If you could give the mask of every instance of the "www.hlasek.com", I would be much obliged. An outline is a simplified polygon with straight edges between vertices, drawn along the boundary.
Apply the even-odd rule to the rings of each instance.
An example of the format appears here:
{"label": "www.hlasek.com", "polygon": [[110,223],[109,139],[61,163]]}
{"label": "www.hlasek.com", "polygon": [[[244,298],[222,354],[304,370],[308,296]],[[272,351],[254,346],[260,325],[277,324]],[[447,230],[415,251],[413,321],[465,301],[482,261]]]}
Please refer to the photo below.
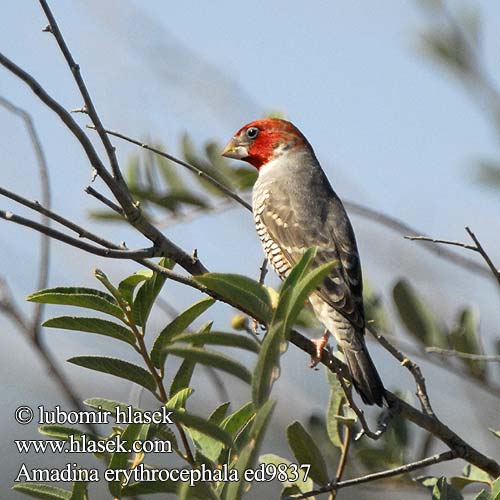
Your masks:
{"label": "www.hlasek.com", "polygon": [[[81,481],[94,482],[103,479],[107,481],[120,481],[123,486],[133,482],[164,481],[185,482],[192,486],[198,482],[236,482],[242,480],[249,482],[261,482],[274,480],[294,482],[307,480],[309,474],[310,464],[299,465],[294,463],[262,464],[253,469],[246,469],[241,476],[239,471],[224,464],[221,468],[211,469],[202,464],[200,468],[192,469],[185,468],[153,469],[141,463],[132,469],[106,469],[103,473],[97,468],[82,468],[75,463],[69,463],[61,468],[28,468],[23,462],[14,482],[72,482]],[[121,435],[117,435],[110,439],[95,440],[84,434],[74,434],[63,440],[22,440],[13,440],[20,454],[35,453],[39,454],[52,453],[56,454],[75,453],[170,453],[174,451],[171,441],[165,440],[137,440],[130,442],[124,441]],[[147,424],[151,423],[168,425],[173,424],[172,415],[165,407],[155,411],[137,410],[131,407],[124,408],[118,406],[112,411],[96,411],[66,412],[57,406],[52,410],[47,410],[42,406],[38,406],[38,423],[53,425],[96,423],[109,423],[110,416],[118,424],[142,423]],[[28,405],[16,408],[15,417],[17,422],[26,425],[34,419],[35,413]]]}

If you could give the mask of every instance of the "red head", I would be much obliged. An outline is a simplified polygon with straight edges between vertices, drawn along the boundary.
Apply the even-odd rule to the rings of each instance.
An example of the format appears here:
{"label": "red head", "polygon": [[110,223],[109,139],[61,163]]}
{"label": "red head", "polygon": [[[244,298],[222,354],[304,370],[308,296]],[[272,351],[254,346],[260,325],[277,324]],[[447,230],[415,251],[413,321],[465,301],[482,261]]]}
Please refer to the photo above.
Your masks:
{"label": "red head", "polygon": [[268,118],[254,121],[242,127],[235,135],[223,151],[221,155],[231,158],[243,160],[251,164],[259,170],[263,165],[285,153],[296,149],[311,148],[303,134],[291,123],[285,120],[274,118]]}

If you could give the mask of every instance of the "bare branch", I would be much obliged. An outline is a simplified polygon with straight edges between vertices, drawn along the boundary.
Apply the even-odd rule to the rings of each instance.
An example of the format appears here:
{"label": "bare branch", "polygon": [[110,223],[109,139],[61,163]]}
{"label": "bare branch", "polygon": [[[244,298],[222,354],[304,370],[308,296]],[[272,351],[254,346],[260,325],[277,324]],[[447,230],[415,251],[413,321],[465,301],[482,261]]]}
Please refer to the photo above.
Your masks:
{"label": "bare branch", "polygon": [[[250,211],[252,210],[251,205],[244,200],[229,188],[205,172],[188,163],[173,156],[154,147],[115,131],[105,130],[106,133],[136,145],[170,160],[171,161],[180,165],[187,169],[196,175],[206,180],[219,189],[219,190]],[[95,127],[88,125],[88,128],[95,129]]]}
{"label": "bare branch", "polygon": [[81,74],[79,65],[75,61],[65,41],[63,36],[46,0],[38,0],[46,16],[49,23],[50,31],[54,36],[65,59],[71,71],[76,82],[85,104],[85,108],[87,113],[93,122],[106,151],[110,163],[114,178],[119,184],[124,185],[123,180],[118,163],[115,150],[110,141],[108,136],[105,132],[100,119]]}
{"label": "bare branch", "polygon": [[[51,194],[48,167],[45,154],[37,131],[32,118],[25,110],[15,105],[6,99],[0,96],[0,105],[23,120],[33,147],[38,167],[40,182],[41,180],[41,197],[43,205],[50,209],[51,203]],[[40,241],[40,257],[38,271],[37,289],[42,289],[47,288],[50,264],[50,240],[47,235],[42,235]],[[35,336],[39,336],[39,329],[44,307],[43,303],[34,304],[32,318],[32,331]],[[41,223],[46,226],[50,226],[50,220],[46,215],[42,214]]]}
{"label": "bare branch", "polygon": [[475,246],[466,244],[458,241],[439,239],[437,239],[425,236],[404,236],[405,239],[413,241],[425,241],[434,243],[439,244],[445,244],[447,245],[456,246],[474,251],[477,251],[477,248]]}
{"label": "bare branch", "polygon": [[51,97],[33,77],[14,63],[0,52],[0,63],[29,86],[41,101],[56,113],[81,144],[92,166],[110,189],[120,204],[129,223],[153,243],[155,247],[161,248],[163,254],[171,258],[192,274],[201,274],[207,271],[198,259],[193,257],[185,252],[162,234],[160,230],[145,219],[141,211],[133,202],[129,191],[116,181],[109,173],[100,159],[88,137],[78,125],[73,118],[56,100]]}
{"label": "bare branch", "polygon": [[90,186],[87,186],[84,190],[86,193],[92,196],[110,208],[115,212],[124,217],[124,213],[121,207],[120,207]]}
{"label": "bare branch", "polygon": [[425,350],[429,353],[434,353],[442,356],[455,357],[474,361],[487,362],[500,362],[500,355],[491,355],[475,354],[453,350],[445,349],[437,347],[426,347]]}
{"label": "bare branch", "polygon": [[391,469],[339,482],[334,482],[322,488],[316,489],[299,496],[289,497],[289,500],[297,500],[309,498],[313,496],[360,484],[411,472],[431,465],[434,465],[441,462],[453,460],[459,457],[458,453],[452,450],[451,450],[424,459]]}
{"label": "bare branch", "polygon": [[487,264],[496,279],[498,284],[500,285],[500,269],[495,266],[487,253],[484,249],[479,241],[475,235],[469,227],[465,227],[466,231],[474,242],[477,250],[483,258]]}
{"label": "bare branch", "polygon": [[[401,235],[415,234],[423,234],[422,232],[401,221],[394,217],[356,203],[351,201],[342,200],[348,212],[361,216],[368,220],[376,222],[388,228]],[[437,246],[431,246],[424,243],[423,248],[443,259],[447,260],[458,266],[483,276],[489,276],[489,272],[487,268],[470,259],[464,257],[459,254]]]}
{"label": "bare branch", "polygon": [[426,241],[438,244],[442,244],[456,246],[477,252],[482,256],[491,272],[494,276],[498,284],[500,285],[500,269],[496,267],[487,253],[475,235],[468,226],[465,229],[475,244],[476,245],[471,245],[456,241],[440,239],[436,239],[425,236],[405,236],[405,239],[416,241]]}
{"label": "bare branch", "polygon": [[121,259],[127,259],[131,260],[162,256],[162,250],[157,248],[153,247],[144,249],[134,250],[120,250],[109,248],[96,247],[60,232],[56,230],[26,218],[16,215],[11,212],[0,210],[0,218],[33,229],[38,232],[46,235],[52,238],[95,255],[108,258]]}

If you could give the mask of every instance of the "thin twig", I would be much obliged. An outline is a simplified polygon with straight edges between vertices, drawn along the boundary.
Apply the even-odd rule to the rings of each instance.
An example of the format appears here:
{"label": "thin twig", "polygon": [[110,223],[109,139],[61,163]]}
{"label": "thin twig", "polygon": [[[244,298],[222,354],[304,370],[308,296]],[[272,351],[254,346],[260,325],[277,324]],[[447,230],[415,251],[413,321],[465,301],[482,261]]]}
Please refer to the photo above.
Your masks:
{"label": "thin twig", "polygon": [[[382,225],[401,235],[415,234],[423,234],[422,232],[412,227],[406,223],[394,217],[376,210],[372,209],[351,201],[343,200],[343,203],[349,213],[352,213]],[[442,247],[423,244],[423,248],[439,257],[449,261],[456,265],[485,277],[489,276],[489,272],[487,268],[471,259],[466,258],[459,254]]]}
{"label": "thin twig", "polygon": [[87,186],[84,190],[86,193],[92,196],[110,208],[115,212],[124,217],[124,213],[121,207],[116,204],[112,201],[107,198],[103,195],[90,186]]}
{"label": "thin twig", "polygon": [[[444,369],[453,374],[459,377],[466,377],[478,388],[490,394],[500,397],[500,386],[494,385],[489,380],[479,380],[470,376],[470,373],[459,368],[452,364],[439,361],[434,357],[427,356],[425,352],[418,349],[411,343],[403,339],[403,338],[385,334],[384,337],[390,340],[391,343],[396,345],[406,353],[430,363],[439,368]],[[374,337],[370,337],[371,341],[378,342]]]}
{"label": "thin twig", "polygon": [[104,128],[99,117],[92,99],[81,74],[79,65],[75,61],[67,45],[56,21],[46,0],[38,0],[46,16],[49,23],[50,31],[53,35],[72,73],[84,101],[86,111],[93,123],[103,144],[107,154],[115,180],[123,186],[124,183],[118,163],[115,150],[110,141],[108,135],[104,132]]}
{"label": "thin twig", "polygon": [[146,219],[137,205],[133,202],[129,190],[113,178],[103,164],[90,140],[71,115],[62,105],[49,95],[33,76],[22,69],[0,52],[0,64],[28,85],[39,99],[48,107],[56,113],[69,130],[81,144],[91,165],[109,188],[121,206],[128,222],[153,243],[155,247],[162,248],[164,255],[172,258],[182,267],[192,274],[203,274],[206,270],[199,260],[185,252],[162,234],[163,233]]}
{"label": "thin twig", "polygon": [[[29,319],[25,317],[17,307],[15,303],[11,292],[7,284],[4,280],[0,280],[0,310],[18,326],[20,332],[42,360],[51,377],[48,378],[55,380],[62,391],[66,399],[79,411],[83,411],[84,409],[73,388],[63,373],[59,368],[55,359],[49,351],[42,344],[39,337],[35,337]],[[98,435],[98,430],[92,423],[87,423],[83,425],[93,434]]]}
{"label": "thin twig", "polygon": [[[336,473],[335,478],[335,484],[338,484],[340,481],[344,472],[350,447],[351,435],[351,428],[349,425],[345,425],[344,428],[345,432],[341,450],[341,454]],[[334,500],[336,496],[336,489],[331,492],[330,500]]]}
{"label": "thin twig", "polygon": [[[0,96],[0,105],[12,113],[20,117],[23,121],[27,130],[30,141],[33,147],[38,167],[39,178],[41,183],[41,197],[43,205],[50,209],[51,205],[51,190],[50,186],[48,165],[42,145],[31,115],[21,108],[4,98]],[[40,241],[40,258],[38,268],[37,290],[47,288],[48,284],[50,261],[50,240],[47,235],[42,234]],[[33,335],[38,338],[40,330],[40,324],[45,304],[41,303],[36,303],[33,307],[32,319],[31,319]],[[41,223],[46,226],[50,226],[50,221],[47,215],[42,214]]]}
{"label": "thin twig", "polygon": [[458,241],[439,239],[437,239],[425,236],[404,236],[405,239],[413,241],[425,241],[434,243],[439,244],[444,244],[452,246],[456,246],[470,250],[474,251],[478,251],[475,246],[466,244]]}
{"label": "thin twig", "polygon": [[[229,188],[205,172],[186,162],[177,158],[174,156],[162,151],[159,149],[115,131],[105,130],[106,133],[136,145],[144,149],[148,150],[184,167],[196,175],[204,179],[216,187],[222,192],[247,209],[251,211],[252,209],[251,205],[244,200]],[[95,129],[95,126],[88,125],[87,128]]]}
{"label": "thin twig", "polygon": [[117,259],[126,259],[131,260],[162,256],[162,252],[160,249],[153,247],[135,250],[119,250],[111,248],[103,248],[92,245],[74,238],[52,228],[43,225],[39,223],[14,214],[11,212],[0,210],[0,218],[32,229],[40,233],[45,234],[51,238],[62,242],[85,251],[89,253],[103,257]]}
{"label": "thin twig", "polygon": [[437,347],[426,347],[425,350],[429,353],[434,353],[443,356],[455,357],[474,361],[487,362],[500,362],[500,355],[491,355],[475,354],[453,350],[445,349]]}
{"label": "thin twig", "polygon": [[469,227],[465,227],[466,231],[474,242],[477,248],[477,250],[483,258],[493,274],[496,279],[498,284],[500,285],[500,269],[496,267],[487,253],[475,235]]}
{"label": "thin twig", "polygon": [[406,356],[394,346],[381,334],[370,326],[367,324],[367,329],[385,349],[393,355],[400,362],[402,366],[408,369],[412,375],[414,377],[417,389],[417,396],[421,404],[422,409],[428,416],[434,416],[434,412],[431,405],[427,392],[426,383],[419,366],[413,361]]}
{"label": "thin twig", "polygon": [[453,460],[460,456],[457,452],[450,450],[415,462],[409,463],[399,467],[375,473],[369,474],[359,477],[339,482],[335,482],[326,486],[303,494],[299,496],[289,497],[292,500],[302,500],[317,495],[344,488],[394,476],[407,473],[432,465],[442,462]]}

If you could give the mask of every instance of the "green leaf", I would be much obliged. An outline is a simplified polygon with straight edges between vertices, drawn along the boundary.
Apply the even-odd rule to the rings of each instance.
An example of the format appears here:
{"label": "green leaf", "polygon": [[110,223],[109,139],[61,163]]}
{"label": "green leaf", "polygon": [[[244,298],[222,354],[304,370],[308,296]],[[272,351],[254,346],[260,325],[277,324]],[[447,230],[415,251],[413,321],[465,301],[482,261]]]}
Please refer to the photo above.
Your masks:
{"label": "green leaf", "polygon": [[154,393],[156,389],[156,384],[151,374],[143,368],[139,366],[119,359],[107,357],[95,356],[81,356],[68,359],[70,363],[93,370],[113,375],[136,383]]}
{"label": "green leaf", "polygon": [[[219,425],[223,429],[234,439],[239,429],[245,425],[254,415],[253,405],[251,403],[247,403],[223,420]],[[223,450],[223,447],[221,443],[212,439],[207,436],[198,435],[198,433],[190,432],[192,438],[200,452],[211,461],[215,463]],[[211,416],[209,421],[213,421]]]}
{"label": "green leaf", "polygon": [[247,442],[235,462],[233,468],[235,468],[241,481],[228,483],[225,485],[223,498],[226,500],[240,500],[245,486],[244,475],[244,471],[253,467],[255,463],[259,450],[262,441],[273,410],[275,405],[275,401],[269,400],[259,409],[251,425]]}
{"label": "green leaf", "polygon": [[[125,429],[121,436],[123,444],[126,448],[130,449],[134,441],[136,441],[143,428],[144,424],[138,424],[130,423]],[[127,469],[128,459],[131,452],[121,452],[117,451],[113,453],[109,463],[108,468],[114,470]],[[124,478],[123,473],[119,475],[121,480],[108,482],[108,489],[113,496],[117,498],[121,498],[122,482]]]}
{"label": "green leaf", "polygon": [[148,270],[140,270],[129,276],[120,282],[118,287],[118,291],[120,294],[129,305],[133,305],[133,296],[136,288],[138,284],[152,277],[154,271]]}
{"label": "green leaf", "polygon": [[[300,280],[291,287],[285,287],[280,294],[280,299],[273,320],[274,321],[283,319],[284,323],[285,333],[287,335],[288,331],[295,322],[308,297],[313,290],[317,288],[324,279],[337,264],[335,260],[322,265],[312,270],[305,275],[302,274]],[[306,253],[302,258],[297,265],[301,266],[303,260],[309,262],[310,256]],[[286,285],[288,280],[294,271],[295,266],[285,282]]]}
{"label": "green leaf", "polygon": [[182,424],[190,430],[198,431],[219,441],[228,447],[233,447],[234,443],[230,435],[218,425],[193,414],[191,414],[182,410],[177,410],[169,408],[173,413],[172,420]]}
{"label": "green leaf", "polygon": [[163,349],[171,342],[173,337],[184,332],[189,326],[194,321],[205,311],[214,304],[215,300],[211,298],[205,298],[191,306],[186,310],[180,314],[170,323],[163,329],[156,339],[150,354],[152,361],[157,368],[161,368],[165,362],[166,354]]}
{"label": "green leaf", "polygon": [[260,348],[259,344],[252,338],[247,335],[239,335],[234,333],[224,332],[208,332],[206,333],[186,333],[175,336],[172,340],[172,342],[189,342],[198,341],[204,344],[219,345],[240,348],[251,352],[258,353]]}
{"label": "green leaf", "polygon": [[72,494],[70,491],[43,483],[26,482],[14,485],[11,489],[35,498],[46,500],[70,500]]}
{"label": "green leaf", "polygon": [[485,490],[481,490],[474,499],[475,500],[491,500],[491,498],[489,492]]}
{"label": "green leaf", "polygon": [[113,296],[107,293],[95,289],[80,287],[58,287],[56,288],[46,289],[38,291],[30,295],[26,299],[27,301],[62,305],[70,305],[99,311],[116,317],[122,319],[123,313]]}
{"label": "green leaf", "polygon": [[489,485],[491,482],[490,478],[488,474],[477,467],[470,464],[467,464],[464,468],[461,476],[455,476],[450,478],[450,482],[452,486],[458,490],[462,490],[466,485],[474,483],[484,483]]}
{"label": "green leaf", "polygon": [[317,250],[315,247],[313,247],[306,250],[300,259],[297,263],[292,269],[287,277],[283,283],[280,291],[280,295],[283,296],[287,291],[297,285],[300,280],[305,276],[307,271],[312,263],[316,254]]}
{"label": "green leaf", "polygon": [[214,490],[209,484],[201,481],[197,481],[192,487],[189,482],[180,482],[177,490],[178,500],[220,500],[220,498]]}
{"label": "green leaf", "polygon": [[174,396],[170,398],[166,404],[167,407],[172,408],[178,409],[185,408],[185,404],[187,400],[191,395],[194,391],[190,388],[185,388],[178,391]]}
{"label": "green leaf", "polygon": [[[299,468],[298,473],[300,476],[299,480],[293,481],[294,475],[292,471],[288,471],[289,481],[285,481],[282,483],[286,486],[291,486],[296,485],[300,493],[305,493],[310,491],[314,489],[314,485],[313,481],[309,478],[304,482],[305,471]],[[264,454],[259,457],[259,462],[261,463],[274,465],[278,468],[282,464],[290,465],[292,463],[290,461],[284,458],[274,454]]]}
{"label": "green leaf", "polygon": [[420,483],[430,491],[431,491],[433,500],[463,500],[463,496],[452,486],[447,482],[445,477],[423,476],[416,478],[415,480]]}
{"label": "green leaf", "polygon": [[490,500],[500,500],[500,477],[493,482],[490,496]]}
{"label": "green leaf", "polygon": [[74,482],[72,488],[70,500],[88,500],[87,482]]}
{"label": "green leaf", "polygon": [[496,430],[491,428],[487,429],[496,437],[500,439],[500,430]]}
{"label": "green leaf", "polygon": [[93,434],[85,432],[73,427],[61,425],[53,424],[44,424],[38,426],[38,431],[42,434],[60,440],[69,440],[71,435],[75,441],[80,440],[84,434],[89,441],[97,441],[101,438]]}
{"label": "green leaf", "polygon": [[[166,280],[166,275],[157,272],[153,272],[152,276],[144,282],[138,291],[133,304],[133,318],[137,326],[145,327],[148,318],[153,305]],[[173,260],[162,258],[158,264],[162,267],[169,269],[172,269],[175,264]]]}
{"label": "green leaf", "polygon": [[[169,391],[170,395],[172,395],[184,388],[189,386],[196,365],[196,361],[189,359],[184,359],[179,368],[172,381]],[[213,322],[208,322],[199,329],[198,333],[202,334],[205,333],[209,333],[211,329]],[[202,347],[202,343],[198,341],[193,341],[192,347]],[[167,352],[163,352],[162,356],[167,356]]]}
{"label": "green leaf", "polygon": [[245,276],[234,274],[209,273],[202,275],[192,277],[196,281],[226,299],[232,304],[240,308],[249,314],[258,321],[266,324],[271,320],[272,314],[272,305],[270,296],[265,286]]}
{"label": "green leaf", "polygon": [[209,419],[212,422],[216,424],[220,424],[226,415],[227,411],[229,408],[231,404],[230,402],[226,402],[219,405],[210,416]]}
{"label": "green leaf", "polygon": [[329,480],[327,468],[323,457],[320,450],[310,435],[298,421],[287,427],[287,437],[289,445],[295,457],[300,465],[306,464],[311,465],[310,472],[311,479],[321,486],[328,484]]}
{"label": "green leaf", "polygon": [[394,285],[393,294],[393,299],[399,314],[401,320],[410,334],[414,336],[419,342],[427,346],[447,347],[445,334],[428,307],[417,294],[411,285],[405,280],[401,280]]}
{"label": "green leaf", "polygon": [[326,368],[325,369],[330,389],[330,395],[326,419],[326,427],[329,438],[333,445],[340,449],[343,445],[342,431],[341,430],[342,426],[341,422],[337,417],[342,414],[342,408],[346,400],[344,392],[340,383],[336,375]]}
{"label": "green leaf", "polygon": [[279,376],[279,358],[281,353],[286,349],[285,329],[283,321],[278,323],[273,322],[264,339],[253,375],[252,386],[252,399],[256,408],[261,407],[268,399],[274,382]]}
{"label": "green leaf", "polygon": [[195,363],[199,363],[208,366],[224,371],[231,374],[249,384],[252,382],[252,376],[248,369],[238,362],[224,355],[214,351],[196,347],[182,347],[173,345],[165,348],[165,351],[170,354],[187,359]]}
{"label": "green leaf", "polygon": [[93,333],[110,337],[135,345],[135,338],[133,333],[128,329],[116,323],[98,318],[64,316],[47,319],[42,325],[46,327]]}
{"label": "green leaf", "polygon": [[121,491],[121,496],[124,497],[153,494],[156,493],[177,493],[178,483],[171,480],[167,480],[165,481],[147,481],[141,482],[131,483],[123,487]]}

